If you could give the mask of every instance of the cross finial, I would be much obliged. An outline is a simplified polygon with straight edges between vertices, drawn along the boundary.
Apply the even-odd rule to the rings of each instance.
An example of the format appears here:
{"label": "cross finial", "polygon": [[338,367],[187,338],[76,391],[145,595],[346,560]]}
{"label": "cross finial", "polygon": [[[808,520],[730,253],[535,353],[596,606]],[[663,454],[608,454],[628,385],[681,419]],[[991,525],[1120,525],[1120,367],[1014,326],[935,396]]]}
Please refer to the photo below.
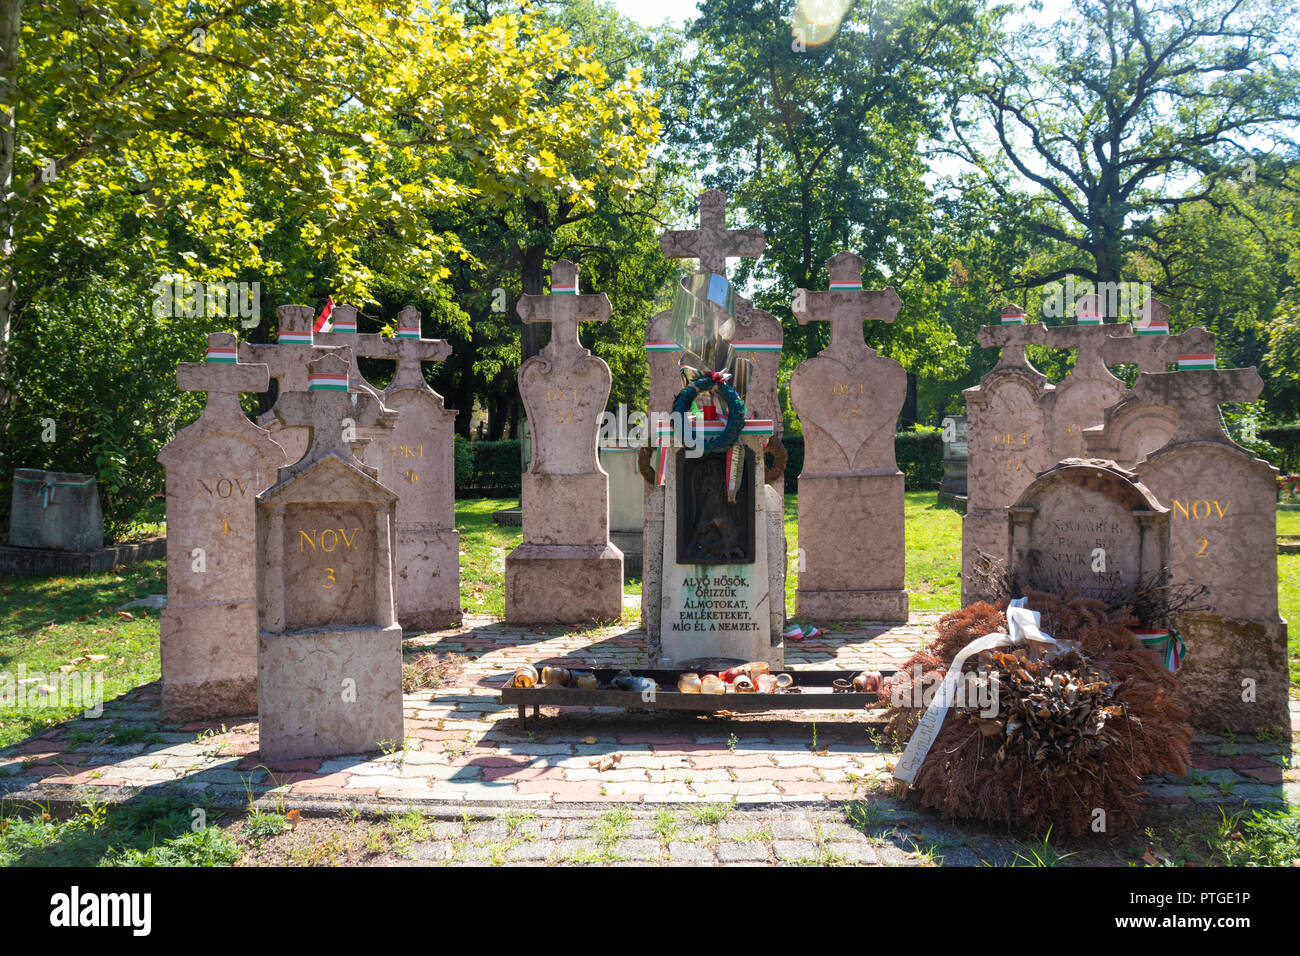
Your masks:
{"label": "cross finial", "polygon": [[726,259],[740,257],[759,258],[765,249],[765,237],[760,229],[727,230],[725,222],[726,195],[717,189],[702,193],[700,200],[700,226],[698,230],[670,230],[660,235],[660,243],[663,254],[669,258],[697,258],[702,272],[726,276]]}
{"label": "cross finial", "polygon": [[1107,338],[1100,352],[1106,365],[1137,364],[1139,372],[1165,372],[1169,364],[1176,361],[1180,355],[1213,353],[1215,348],[1215,335],[1202,327],[1193,328],[1177,335],[1169,335],[1168,315],[1169,311],[1167,304],[1149,296],[1140,308],[1137,319],[1130,327],[1131,335]]}
{"label": "cross finial", "polygon": [[1132,323],[1105,324],[1101,297],[1093,292],[1079,297],[1076,304],[1076,325],[1050,326],[1046,327],[1047,343],[1050,347],[1077,350],[1075,369],[1087,372],[1091,377],[1109,373],[1101,352],[1109,340],[1122,340],[1130,338],[1133,332]]}
{"label": "cross finial", "polygon": [[207,400],[204,414],[219,414],[233,410],[242,415],[239,405],[239,394],[244,393],[265,392],[269,386],[270,374],[266,364],[247,364],[238,362],[236,335],[222,332],[208,334],[205,361],[201,363],[179,363],[177,369],[177,383],[181,391],[202,391],[207,393]]}
{"label": "cross finial", "polygon": [[1202,369],[1172,372],[1140,373],[1134,385],[1134,393],[1142,403],[1170,406],[1179,409],[1179,420],[1170,442],[1199,441],[1230,442],[1221,424],[1218,407],[1222,403],[1256,401],[1262,392],[1263,382],[1254,366],[1240,369]]}
{"label": "cross finial", "polygon": [[1001,349],[996,367],[1017,366],[1033,369],[1023,350],[1027,344],[1044,344],[1047,339],[1046,328],[1040,323],[1027,324],[1027,316],[1023,309],[1015,305],[1008,305],[1001,310],[1001,324],[996,326],[981,326],[976,335],[981,346],[987,348],[997,347]]}
{"label": "cross finial", "polygon": [[814,321],[828,321],[831,325],[831,343],[828,351],[846,351],[859,352],[865,345],[863,321],[875,320],[892,323],[901,305],[901,301],[892,286],[882,290],[862,290],[863,259],[847,251],[840,251],[827,262],[830,279],[830,291],[814,292],[802,288],[796,289],[791,309],[801,325]]}
{"label": "cross finial", "polygon": [[408,305],[398,314],[397,331],[393,338],[368,335],[359,336],[357,353],[363,357],[392,360],[397,364],[391,386],[427,386],[422,375],[422,362],[442,362],[453,353],[449,344],[442,339],[425,339],[421,337],[421,315],[414,306]]}
{"label": "cross finial", "polygon": [[305,427],[310,429],[308,451],[299,464],[311,463],[332,453],[353,464],[362,465],[352,454],[350,445],[357,441],[355,430],[359,428],[391,426],[397,417],[397,413],[389,411],[375,398],[364,392],[348,392],[348,361],[335,351],[308,362],[308,390],[281,395],[272,411],[285,427]]}
{"label": "cross finial", "polygon": [[552,326],[551,338],[545,352],[552,357],[562,352],[575,351],[588,354],[581,345],[578,335],[579,322],[605,322],[613,310],[606,294],[583,295],[578,292],[578,267],[568,260],[557,260],[551,268],[551,293],[547,295],[522,294],[515,308],[524,323],[549,322]]}
{"label": "cross finial", "polygon": [[279,394],[304,391],[307,386],[307,363],[313,359],[340,349],[313,342],[312,328],[314,313],[309,305],[283,305],[276,309],[279,320],[278,344],[267,344],[240,342],[238,346],[238,358],[241,363],[263,363],[268,366],[270,377],[276,380]]}

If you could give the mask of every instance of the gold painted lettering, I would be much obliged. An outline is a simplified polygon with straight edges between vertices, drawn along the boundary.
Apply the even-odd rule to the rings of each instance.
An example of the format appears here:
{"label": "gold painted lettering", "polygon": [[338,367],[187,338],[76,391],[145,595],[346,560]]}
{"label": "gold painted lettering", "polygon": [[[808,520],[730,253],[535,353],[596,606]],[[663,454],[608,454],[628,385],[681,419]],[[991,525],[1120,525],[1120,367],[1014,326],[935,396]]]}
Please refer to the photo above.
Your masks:
{"label": "gold painted lettering", "polygon": [[303,540],[305,539],[308,544],[311,545],[311,550],[316,551],[315,532],[314,528],[310,534],[303,530],[299,530],[299,549],[300,553],[303,552]]}

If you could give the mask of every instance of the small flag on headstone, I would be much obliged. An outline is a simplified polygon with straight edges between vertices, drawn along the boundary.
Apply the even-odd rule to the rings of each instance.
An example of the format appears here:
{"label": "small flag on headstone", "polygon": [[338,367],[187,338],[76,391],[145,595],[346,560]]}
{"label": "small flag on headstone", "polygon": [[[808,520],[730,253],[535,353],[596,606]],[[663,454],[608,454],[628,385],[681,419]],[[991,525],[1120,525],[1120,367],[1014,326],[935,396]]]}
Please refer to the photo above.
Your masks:
{"label": "small flag on headstone", "polygon": [[[330,320],[334,306],[332,296],[330,296],[320,314],[316,319],[313,325],[313,332],[329,331],[332,329],[332,325],[328,328],[326,327]],[[355,325],[350,331],[355,332]]]}

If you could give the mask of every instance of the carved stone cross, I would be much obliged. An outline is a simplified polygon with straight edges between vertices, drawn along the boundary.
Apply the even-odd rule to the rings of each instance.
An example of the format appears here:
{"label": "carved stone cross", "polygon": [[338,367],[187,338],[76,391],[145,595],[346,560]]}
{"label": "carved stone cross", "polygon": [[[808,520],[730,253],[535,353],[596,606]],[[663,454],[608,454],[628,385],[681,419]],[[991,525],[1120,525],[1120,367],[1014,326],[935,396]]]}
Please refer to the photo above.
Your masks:
{"label": "carved stone cross", "polygon": [[[1102,318],[1100,297],[1095,294],[1087,294],[1079,298],[1075,312],[1082,324],[1046,327],[1046,344],[1051,347],[1077,350],[1075,368],[1071,375],[1077,372],[1092,377],[1102,377],[1109,374],[1101,351],[1112,341],[1120,344],[1108,345],[1112,349],[1119,349],[1132,337],[1133,329],[1131,323],[1105,324]],[[1092,317],[1097,317],[1097,321],[1087,321]]]}
{"label": "carved stone cross", "polygon": [[801,288],[796,290],[792,310],[801,325],[814,321],[825,321],[831,324],[831,343],[825,353],[855,355],[866,349],[863,331],[863,321],[874,320],[892,323],[902,302],[892,287],[881,290],[862,290],[863,259],[847,251],[842,251],[828,260],[831,291],[811,291]]}
{"label": "carved stone cross", "polygon": [[276,416],[285,427],[306,427],[309,431],[308,449],[299,466],[306,466],[332,453],[350,463],[362,468],[362,463],[352,455],[350,444],[357,441],[352,428],[391,426],[398,416],[368,394],[361,392],[348,393],[348,363],[339,353],[330,353],[309,363],[307,391],[282,394],[273,410]]}
{"label": "carved stone cross", "polygon": [[[420,315],[416,307],[407,305],[399,314],[397,336],[392,338],[367,334],[358,336],[357,354],[364,357],[396,361],[396,368],[390,387],[415,385],[428,387],[423,378],[422,363],[442,362],[452,354],[451,346],[443,339],[425,339],[420,337]],[[413,329],[414,336],[405,333]]]}
{"label": "carved stone cross", "polygon": [[703,193],[700,200],[700,226],[698,230],[670,230],[660,236],[661,251],[667,258],[697,258],[702,272],[726,276],[726,259],[731,258],[759,258],[765,249],[765,237],[760,229],[728,230],[725,223],[726,195],[719,190],[710,190]]}
{"label": "carved stone cross", "polygon": [[1023,310],[1017,306],[1010,306],[1003,309],[1001,315],[1001,324],[997,326],[981,326],[977,333],[979,344],[986,348],[996,347],[1001,349],[999,360],[995,368],[1014,366],[1032,368],[1025,355],[1024,349],[1027,344],[1045,344],[1047,339],[1046,328],[1040,323],[1026,324],[1026,316]]}
{"label": "carved stone cross", "polygon": [[279,394],[307,390],[308,363],[336,349],[330,346],[315,343],[312,331],[313,310],[307,305],[285,305],[277,308],[280,325],[277,344],[266,344],[242,342],[238,345],[239,362],[266,364],[270,377],[276,380]]}
{"label": "carved stone cross", "polygon": [[1169,364],[1176,361],[1180,355],[1213,353],[1215,349],[1215,335],[1204,328],[1195,327],[1177,335],[1168,334],[1168,306],[1152,297],[1144,303],[1139,323],[1134,323],[1130,329],[1134,334],[1108,338],[1101,348],[1101,357],[1106,365],[1137,364],[1139,372],[1165,372]]}
{"label": "carved stone cross", "polygon": [[226,418],[233,414],[244,417],[239,401],[240,393],[259,393],[268,390],[270,377],[268,365],[238,363],[236,337],[233,333],[210,333],[207,338],[206,361],[201,363],[179,363],[177,369],[177,383],[181,391],[200,391],[208,393],[204,416]]}
{"label": "carved stone cross", "polygon": [[1179,420],[1170,442],[1200,441],[1230,442],[1222,427],[1218,406],[1224,403],[1256,401],[1262,392],[1263,382],[1254,366],[1240,369],[1204,369],[1170,372],[1140,373],[1135,383],[1133,392],[1144,403],[1170,406],[1179,409]]}
{"label": "carved stone cross", "polygon": [[353,390],[365,391],[377,398],[381,397],[381,393],[367,382],[361,374],[357,361],[361,349],[383,338],[375,333],[357,334],[357,306],[345,304],[336,304],[331,314],[332,330],[328,332],[314,332],[313,337],[314,344],[320,346],[348,348],[349,374],[349,384]]}
{"label": "carved stone cross", "polygon": [[543,353],[552,360],[565,356],[585,356],[590,354],[581,344],[578,335],[579,324],[583,322],[606,322],[613,309],[606,294],[592,295],[578,294],[578,266],[567,260],[558,260],[551,268],[551,295],[522,294],[515,308],[525,324],[547,322],[552,326],[550,341]]}

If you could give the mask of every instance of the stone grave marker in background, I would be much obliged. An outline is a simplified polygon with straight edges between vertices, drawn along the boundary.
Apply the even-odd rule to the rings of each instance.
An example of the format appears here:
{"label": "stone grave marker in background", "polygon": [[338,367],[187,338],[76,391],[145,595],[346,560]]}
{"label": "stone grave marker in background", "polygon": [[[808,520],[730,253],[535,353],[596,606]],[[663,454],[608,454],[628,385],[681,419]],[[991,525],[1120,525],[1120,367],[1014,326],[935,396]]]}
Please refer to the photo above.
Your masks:
{"label": "stone grave marker in background", "polygon": [[606,322],[611,310],[607,295],[579,295],[577,266],[562,259],[552,266],[550,295],[523,295],[516,307],[524,323],[549,322],[552,327],[549,345],[522,365],[517,382],[532,430],[532,461],[522,477],[523,541],[506,559],[506,620],[512,623],[583,623],[618,620],[622,614],[623,556],[609,540],[608,478],[597,458],[599,424],[613,380],[607,364],[582,346],[578,336],[579,322]]}
{"label": "stone grave marker in background", "polygon": [[432,630],[459,624],[462,618],[459,593],[459,538],[454,519],[455,486],[453,449],[456,412],[445,407],[443,398],[424,381],[422,363],[444,361],[452,352],[445,340],[421,338],[419,311],[408,305],[399,314],[397,335],[392,338],[369,334],[357,336],[356,353],[365,357],[397,362],[392,381],[382,395],[383,406],[398,414],[397,424],[383,442],[373,442],[367,460],[377,464],[379,482],[399,495],[396,513],[396,590],[399,621],[409,630]]}
{"label": "stone grave marker in background", "polygon": [[287,426],[308,428],[311,442],[303,460],[280,469],[277,482],[257,497],[257,523],[259,588],[258,707],[261,756],[270,762],[372,751],[385,742],[399,748],[403,737],[402,688],[402,628],[395,615],[393,525],[397,499],[352,452],[352,427],[382,427],[396,418],[371,396],[347,394],[347,359],[332,353],[310,363],[308,391],[283,394],[274,410]]}
{"label": "stone grave marker in background", "polygon": [[[1180,410],[1171,406],[1146,403],[1130,391],[1116,404],[1106,409],[1101,424],[1083,429],[1089,457],[1111,460],[1125,468],[1132,468],[1149,453],[1163,446],[1175,432]],[[1144,305],[1142,321],[1134,325],[1135,336],[1108,339],[1102,348],[1102,357],[1107,365],[1135,364],[1140,372],[1164,372],[1183,355],[1203,356],[1213,355],[1215,348],[1214,334],[1202,328],[1193,328],[1177,335],[1169,335],[1166,305],[1150,297]]]}
{"label": "stone grave marker in background", "polygon": [[609,477],[610,515],[610,539],[623,555],[624,578],[641,577],[643,569],[643,539],[645,508],[644,492],[645,482],[638,466],[639,445],[627,443],[625,433],[616,441],[602,442],[599,449],[599,461]]}
{"label": "stone grave marker in background", "polygon": [[988,561],[1004,562],[1008,546],[1006,509],[1048,464],[1042,399],[1055,388],[1025,357],[1025,345],[1046,343],[1046,328],[1040,324],[1027,324],[1024,310],[1013,306],[1002,310],[1001,325],[981,327],[978,340],[983,347],[1000,347],[999,362],[982,379],[979,385],[963,391],[967,409],[967,502],[962,524],[962,604],[1000,597],[993,588]]}
{"label": "stone grave marker in background", "polygon": [[251,422],[241,409],[240,394],[264,392],[270,383],[267,365],[237,363],[236,336],[229,333],[209,334],[205,363],[181,363],[176,372],[180,390],[207,392],[206,407],[198,420],[181,429],[157,457],[166,469],[167,519],[167,604],[161,615],[162,707],[167,720],[186,720],[255,713],[257,709],[257,589],[256,496],[275,482],[278,469],[287,463],[284,451],[265,430]]}
{"label": "stone grave marker in background", "polygon": [[1140,584],[1158,582],[1169,560],[1169,513],[1134,474],[1105,463],[1071,458],[1039,474],[1008,510],[1010,537],[1008,564],[1017,587],[1059,594],[1074,589],[1083,595],[1116,604],[1136,591]]}
{"label": "stone grave marker in background", "polygon": [[829,260],[830,292],[796,291],[792,309],[799,322],[830,321],[831,345],[797,367],[790,382],[790,397],[805,430],[805,454],[798,495],[799,541],[802,557],[796,600],[798,615],[811,620],[907,621],[908,597],[905,585],[904,478],[896,463],[894,441],[898,415],[906,396],[907,376],[901,364],[864,344],[863,321],[892,322],[901,304],[894,289],[863,291],[861,257],[842,251]]}
{"label": "stone grave marker in background", "polygon": [[[1047,346],[1076,350],[1076,361],[1073,369],[1042,401],[1047,439],[1046,467],[1069,458],[1087,457],[1084,429],[1102,423],[1105,409],[1119,402],[1128,393],[1128,386],[1110,372],[1102,348],[1108,349],[1107,355],[1122,355],[1123,343],[1116,340],[1132,338],[1131,323],[1105,323],[1099,295],[1087,294],[1079,298],[1076,307],[1077,325],[1050,326],[1046,328]],[[1121,357],[1115,361],[1132,361]]]}
{"label": "stone grave marker in background", "polygon": [[1209,592],[1197,602],[1202,609],[1174,615],[1171,623],[1187,644],[1177,679],[1195,725],[1214,731],[1289,730],[1286,622],[1279,616],[1276,541],[1276,468],[1230,440],[1221,427],[1218,407],[1220,403],[1256,401],[1264,383],[1254,368],[1221,370],[1205,369],[1140,374],[1133,391],[1140,402],[1179,409],[1177,428],[1167,444],[1146,456],[1137,466],[1137,475],[1170,512],[1170,568],[1172,585],[1204,585]]}
{"label": "stone grave marker in background", "polygon": [[89,552],[103,547],[103,520],[95,477],[90,475],[20,468],[15,470],[11,501],[9,544],[14,547],[46,549],[74,552]]}

